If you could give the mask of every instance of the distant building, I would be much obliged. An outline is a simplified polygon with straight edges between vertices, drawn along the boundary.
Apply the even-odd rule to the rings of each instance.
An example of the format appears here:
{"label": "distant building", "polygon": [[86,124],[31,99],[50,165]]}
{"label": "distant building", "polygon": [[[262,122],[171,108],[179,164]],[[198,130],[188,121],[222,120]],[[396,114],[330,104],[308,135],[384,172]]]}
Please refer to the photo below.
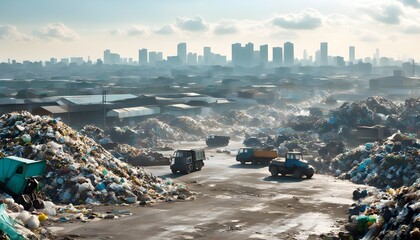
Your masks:
{"label": "distant building", "polygon": [[386,88],[394,89],[397,88],[404,88],[411,89],[420,88],[420,78],[410,77],[405,77],[402,72],[401,70],[394,70],[394,72],[393,76],[378,78],[369,80],[369,84],[371,89]]}
{"label": "distant building", "polygon": [[284,62],[286,66],[290,66],[294,65],[294,44],[290,42],[286,42],[285,44],[284,42]]}
{"label": "distant building", "polygon": [[139,65],[147,65],[148,63],[148,50],[146,49],[140,49],[139,52]]}
{"label": "distant building", "polygon": [[119,54],[115,53],[111,53],[110,63],[108,63],[112,65],[116,64],[120,64],[121,62],[121,58]]}
{"label": "distant building", "polygon": [[344,57],[338,56],[337,56],[333,58],[334,65],[340,67],[344,67],[345,65]]}
{"label": "distant building", "polygon": [[321,42],[320,45],[320,57],[321,63],[320,61],[321,66],[327,66],[328,64],[328,43],[326,42]]}
{"label": "distant building", "polygon": [[262,64],[267,64],[268,62],[268,46],[266,43],[265,45],[261,45],[260,47],[259,56],[259,62]]}
{"label": "distant building", "polygon": [[84,62],[83,57],[71,57],[70,60],[71,63],[76,63],[78,65],[82,65]]}
{"label": "distant building", "polygon": [[192,52],[188,53],[187,58],[187,64],[190,65],[196,65],[197,63],[197,53],[190,53]]}
{"label": "distant building", "polygon": [[177,46],[177,56],[181,62],[181,64],[186,64],[187,62],[187,47],[186,43],[179,43]]}
{"label": "distant building", "polygon": [[203,56],[204,64],[207,65],[211,65],[212,63],[212,58],[211,60],[212,56],[211,49],[210,47],[204,47],[203,50]]}
{"label": "distant building", "polygon": [[104,64],[111,64],[111,53],[109,49],[108,49],[104,51],[104,59],[103,57],[104,61]]}
{"label": "distant building", "polygon": [[355,48],[354,46],[350,46],[349,49],[349,62],[354,63],[355,63]]}
{"label": "distant building", "polygon": [[273,63],[275,66],[279,66],[283,64],[283,57],[282,48],[280,47],[273,47]]}

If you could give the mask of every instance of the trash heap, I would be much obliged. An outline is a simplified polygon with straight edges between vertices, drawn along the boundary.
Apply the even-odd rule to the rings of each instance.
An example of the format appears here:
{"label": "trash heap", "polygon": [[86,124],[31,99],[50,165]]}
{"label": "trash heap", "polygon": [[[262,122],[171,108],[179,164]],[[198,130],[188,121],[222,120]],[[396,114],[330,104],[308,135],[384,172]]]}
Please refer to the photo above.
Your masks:
{"label": "trash heap", "polygon": [[199,122],[188,116],[181,116],[170,122],[170,126],[177,128],[182,132],[191,136],[194,136],[198,139],[196,140],[201,139],[206,136],[206,132],[204,128]]}
{"label": "trash heap", "polygon": [[42,193],[49,199],[55,203],[91,204],[112,203],[128,203],[171,200],[179,196],[178,186],[170,181],[165,181],[147,173],[143,169],[134,167],[116,158],[92,139],[77,132],[60,121],[46,116],[34,116],[27,112],[18,113],[14,112],[0,116],[0,151],[6,155],[17,156],[31,159],[48,161],[45,175],[41,177]]}
{"label": "trash heap", "polygon": [[169,158],[165,157],[160,153],[147,150],[142,150],[131,146],[127,144],[118,144],[113,148],[109,151],[114,157],[119,158],[123,161],[133,166],[148,166],[165,165],[169,165]]}
{"label": "trash heap", "polygon": [[356,190],[353,194],[355,200],[358,200],[358,203],[353,205],[349,210],[349,222],[345,227],[353,236],[359,239],[420,239],[420,179],[410,187],[403,187],[395,189],[389,187],[387,190],[370,192],[366,190]]}
{"label": "trash heap", "polygon": [[169,165],[169,159],[163,156],[162,154],[148,150],[143,149],[139,149],[127,144],[122,144],[114,142],[109,136],[105,134],[103,130],[95,126],[91,125],[86,125],[78,132],[91,138],[97,142],[108,151],[115,157],[121,160],[134,166],[141,166],[164,165]]}
{"label": "trash heap", "polygon": [[96,142],[102,145],[102,146],[110,144],[114,143],[113,142],[109,136],[100,128],[93,125],[87,125],[80,129],[79,133],[91,138]]}
{"label": "trash heap", "polygon": [[403,186],[411,186],[420,176],[420,145],[418,139],[411,139],[401,134],[395,134],[383,142],[367,143],[337,156],[330,161],[326,161],[323,163],[328,171],[343,179],[348,179],[354,183],[365,184],[381,188],[388,187],[397,188]]}

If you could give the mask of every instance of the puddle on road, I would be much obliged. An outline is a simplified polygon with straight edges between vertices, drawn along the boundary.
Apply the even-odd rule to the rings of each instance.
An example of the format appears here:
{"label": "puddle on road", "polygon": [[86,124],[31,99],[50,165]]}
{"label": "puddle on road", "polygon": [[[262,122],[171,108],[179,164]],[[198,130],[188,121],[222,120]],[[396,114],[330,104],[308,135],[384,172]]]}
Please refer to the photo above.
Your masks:
{"label": "puddle on road", "polygon": [[220,199],[232,199],[232,197],[231,196],[223,195],[217,195],[213,198]]}
{"label": "puddle on road", "polygon": [[265,204],[261,203],[258,204],[252,207],[244,208],[240,209],[243,211],[248,211],[253,212],[260,211],[266,208],[267,206]]}

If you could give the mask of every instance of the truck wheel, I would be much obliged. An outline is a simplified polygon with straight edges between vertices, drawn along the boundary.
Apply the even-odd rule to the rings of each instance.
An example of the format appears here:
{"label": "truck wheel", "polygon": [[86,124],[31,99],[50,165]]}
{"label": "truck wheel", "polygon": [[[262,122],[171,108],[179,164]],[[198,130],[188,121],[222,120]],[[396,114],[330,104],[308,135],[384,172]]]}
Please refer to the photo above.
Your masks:
{"label": "truck wheel", "polygon": [[244,160],[240,160],[240,162],[243,166],[245,163],[245,161]]}
{"label": "truck wheel", "polygon": [[32,203],[31,198],[27,195],[22,195],[18,196],[15,200],[16,200],[16,203],[21,204],[24,208],[26,210],[30,210],[28,209],[32,208]]}
{"label": "truck wheel", "polygon": [[173,169],[171,169],[172,173],[175,173],[173,174],[177,173],[177,170]]}
{"label": "truck wheel", "polygon": [[303,174],[302,170],[298,168],[296,169],[295,169],[293,173],[293,177],[298,179],[302,178]]}
{"label": "truck wheel", "polygon": [[34,208],[37,209],[43,209],[45,208],[44,203],[43,201],[37,198],[38,199],[35,199],[32,203]]}
{"label": "truck wheel", "polygon": [[278,176],[278,172],[279,174],[278,169],[278,168],[274,166],[270,166],[269,169],[270,172],[273,177],[276,176]]}
{"label": "truck wheel", "polygon": [[185,171],[186,174],[188,174],[192,172],[193,171],[193,167],[192,164],[188,164],[187,169]]}
{"label": "truck wheel", "polygon": [[306,174],[305,174],[307,178],[308,179],[312,178],[312,177],[314,174],[314,170],[312,169],[308,169]]}
{"label": "truck wheel", "polygon": [[197,169],[199,172],[202,168],[203,164],[202,162],[198,162],[197,165]]}

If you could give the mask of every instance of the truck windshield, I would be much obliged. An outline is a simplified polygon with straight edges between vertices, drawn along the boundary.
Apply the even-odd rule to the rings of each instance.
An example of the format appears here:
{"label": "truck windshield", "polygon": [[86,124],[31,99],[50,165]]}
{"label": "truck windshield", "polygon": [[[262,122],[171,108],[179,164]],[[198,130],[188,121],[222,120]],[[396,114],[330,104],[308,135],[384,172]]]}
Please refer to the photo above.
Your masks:
{"label": "truck windshield", "polygon": [[298,154],[287,154],[287,158],[290,159],[302,160],[303,159],[302,155]]}
{"label": "truck windshield", "polygon": [[174,153],[174,157],[190,157],[191,155],[191,153],[189,152],[177,151]]}

